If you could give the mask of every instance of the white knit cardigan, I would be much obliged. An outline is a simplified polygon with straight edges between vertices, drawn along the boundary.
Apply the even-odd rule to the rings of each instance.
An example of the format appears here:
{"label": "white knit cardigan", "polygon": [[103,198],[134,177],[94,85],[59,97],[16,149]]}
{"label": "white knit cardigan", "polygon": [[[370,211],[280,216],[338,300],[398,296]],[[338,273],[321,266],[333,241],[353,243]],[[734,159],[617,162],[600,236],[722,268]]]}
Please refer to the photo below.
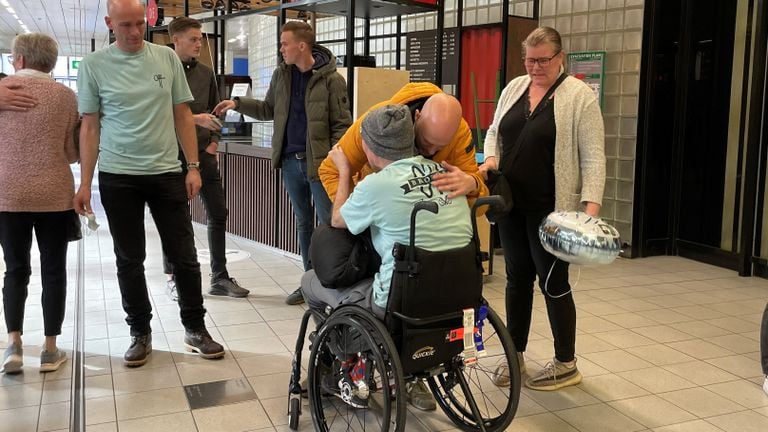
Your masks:
{"label": "white knit cardigan", "polygon": [[[555,180],[555,211],[578,210],[581,203],[592,202],[601,204],[603,195],[605,181],[606,161],[604,150],[604,126],[600,109],[592,89],[579,79],[569,76],[554,91],[554,112],[556,131],[554,166]],[[520,98],[532,82],[527,74],[513,79],[501,93],[492,123],[487,133],[484,143],[485,159],[495,155],[497,164],[500,164],[503,147],[503,140],[499,132],[500,121],[508,111]]]}

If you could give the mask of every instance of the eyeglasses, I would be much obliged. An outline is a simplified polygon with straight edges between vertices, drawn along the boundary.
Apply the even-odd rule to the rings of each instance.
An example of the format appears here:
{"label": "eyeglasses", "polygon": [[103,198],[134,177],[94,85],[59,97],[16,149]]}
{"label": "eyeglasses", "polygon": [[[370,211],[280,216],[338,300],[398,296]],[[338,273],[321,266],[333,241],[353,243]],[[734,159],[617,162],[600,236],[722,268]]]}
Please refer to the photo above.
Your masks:
{"label": "eyeglasses", "polygon": [[559,51],[552,56],[548,58],[547,57],[537,58],[524,58],[523,60],[525,65],[529,67],[533,67],[537,64],[542,67],[547,67],[550,63],[552,59],[558,55],[561,52]]}

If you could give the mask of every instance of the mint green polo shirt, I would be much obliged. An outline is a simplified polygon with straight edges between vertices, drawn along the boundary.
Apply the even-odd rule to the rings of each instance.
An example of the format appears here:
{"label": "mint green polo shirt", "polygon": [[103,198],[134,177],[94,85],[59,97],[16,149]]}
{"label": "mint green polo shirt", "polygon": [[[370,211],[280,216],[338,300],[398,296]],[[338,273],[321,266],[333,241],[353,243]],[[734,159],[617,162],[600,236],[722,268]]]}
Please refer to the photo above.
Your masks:
{"label": "mint green polo shirt", "polygon": [[85,57],[79,66],[78,79],[78,103],[80,113],[100,113],[100,123],[99,170],[114,174],[149,175],[181,171],[181,165],[178,156],[178,150],[173,111],[174,105],[189,102],[193,100],[180,60],[172,49],[145,41],[143,49],[135,53],[124,52],[112,44]]}

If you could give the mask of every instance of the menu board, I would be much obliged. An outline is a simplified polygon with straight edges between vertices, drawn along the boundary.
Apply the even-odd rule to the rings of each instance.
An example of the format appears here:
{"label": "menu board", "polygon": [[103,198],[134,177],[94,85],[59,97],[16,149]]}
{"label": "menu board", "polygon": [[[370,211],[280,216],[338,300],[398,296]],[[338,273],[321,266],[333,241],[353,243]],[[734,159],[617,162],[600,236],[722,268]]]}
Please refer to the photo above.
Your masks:
{"label": "menu board", "polygon": [[[406,58],[406,68],[410,73],[412,82],[437,82],[436,69],[436,63],[437,44],[436,30],[407,33]],[[443,30],[442,61],[442,84],[444,88],[448,86],[458,87],[459,66],[458,57],[458,47],[459,41],[457,27]]]}
{"label": "menu board", "polygon": [[601,107],[603,106],[603,94],[605,71],[605,57],[606,53],[603,51],[594,51],[590,52],[581,52],[569,53],[567,57],[568,67],[569,74],[585,82],[595,93],[595,95]]}

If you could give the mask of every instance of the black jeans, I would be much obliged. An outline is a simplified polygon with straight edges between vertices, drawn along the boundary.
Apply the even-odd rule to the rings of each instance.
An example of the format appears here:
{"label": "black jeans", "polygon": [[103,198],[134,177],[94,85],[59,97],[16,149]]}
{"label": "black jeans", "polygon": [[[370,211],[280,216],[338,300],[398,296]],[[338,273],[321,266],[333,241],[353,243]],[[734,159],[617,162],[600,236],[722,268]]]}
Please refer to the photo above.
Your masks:
{"label": "black jeans", "polygon": [[[216,156],[202,150],[199,155],[202,183],[200,193],[207,216],[207,227],[208,243],[210,252],[211,282],[230,277],[229,276],[226,266],[226,225],[228,214],[228,210],[226,206],[226,199],[217,162]],[[163,258],[164,270],[165,274],[174,274],[174,268],[164,253]]]}
{"label": "black jeans", "polygon": [[507,326],[518,351],[522,352],[526,350],[530,328],[533,299],[533,284],[537,275],[539,279],[539,285],[545,298],[550,325],[554,337],[555,357],[562,362],[574,360],[575,352],[576,310],[568,279],[568,263],[557,259],[543,249],[538,236],[538,228],[541,221],[551,211],[526,211],[513,209],[510,214],[498,222],[499,234],[504,253],[507,280],[506,291],[506,304]]}
{"label": "black jeans", "polygon": [[161,239],[163,251],[167,256],[175,271],[181,318],[184,328],[193,330],[203,328],[205,311],[202,298],[200,268],[197,257],[183,173],[168,173],[157,175],[124,175],[99,172],[99,189],[113,239],[116,258],[117,275],[127,322],[131,329],[131,335],[136,336],[150,333],[151,307],[144,271],[144,261],[146,257],[146,246],[144,222],[144,207],[148,205]]}
{"label": "black jeans", "polygon": [[768,303],[767,303],[763,314],[761,326],[760,340],[761,352],[761,359],[762,371],[764,375],[768,376]]}
{"label": "black jeans", "polygon": [[66,272],[67,250],[68,246],[67,233],[72,210],[61,212],[0,212],[0,244],[3,250],[6,269],[3,290],[3,302],[6,326],[8,332],[18,331],[23,333],[23,324],[26,300],[31,272],[31,257],[32,235],[34,231],[40,253],[42,290],[41,300],[43,311],[45,336],[56,336],[60,334],[65,314],[67,277]]}

